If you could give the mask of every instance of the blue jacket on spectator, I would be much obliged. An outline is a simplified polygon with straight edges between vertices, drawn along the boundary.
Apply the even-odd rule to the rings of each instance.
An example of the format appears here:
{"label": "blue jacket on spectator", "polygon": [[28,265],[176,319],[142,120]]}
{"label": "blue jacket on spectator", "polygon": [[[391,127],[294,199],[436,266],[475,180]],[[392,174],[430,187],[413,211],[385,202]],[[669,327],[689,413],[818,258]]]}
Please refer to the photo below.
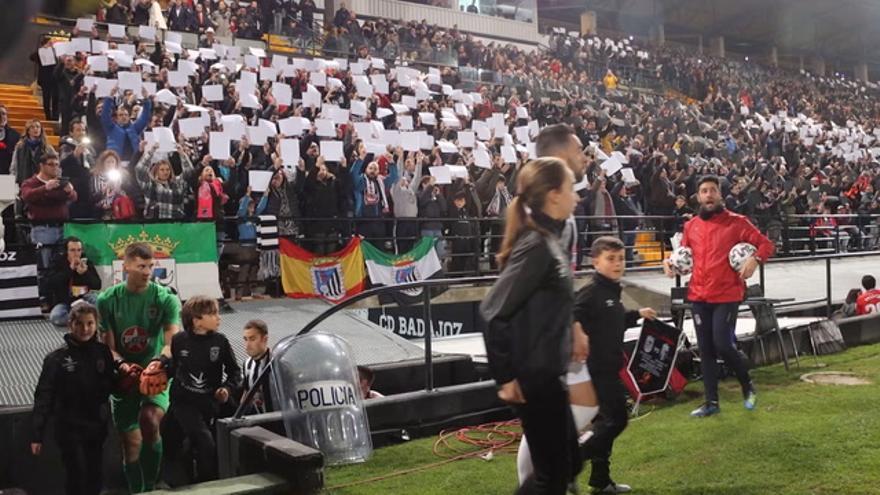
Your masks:
{"label": "blue jacket on spectator", "polygon": [[[113,114],[116,109],[116,105],[114,99],[110,97],[105,97],[101,117],[101,122],[106,135],[106,149],[111,149],[115,151],[125,160],[138,151],[142,133],[148,124],[152,113],[152,102],[149,98],[144,100],[142,110],[137,120],[123,127],[115,123],[112,118]],[[131,148],[131,153],[127,158],[124,154],[125,144],[126,139],[129,143]]]}
{"label": "blue jacket on spectator", "polygon": [[251,244],[256,243],[257,234],[255,225],[252,221],[248,220],[249,215],[248,210],[250,204],[252,200],[250,196],[246,195],[241,197],[237,215],[239,219],[238,230],[239,237],[238,238],[240,243],[244,243]]}
{"label": "blue jacket on spectator", "polygon": [[[354,217],[363,217],[364,193],[366,186],[366,178],[363,170],[366,164],[364,160],[357,159],[354,163],[351,169],[351,173],[354,189]],[[383,194],[387,199],[387,192],[390,191],[391,186],[397,182],[399,172],[397,167],[390,163],[388,168],[389,174],[383,180],[384,189]],[[385,206],[390,207],[390,204]]]}

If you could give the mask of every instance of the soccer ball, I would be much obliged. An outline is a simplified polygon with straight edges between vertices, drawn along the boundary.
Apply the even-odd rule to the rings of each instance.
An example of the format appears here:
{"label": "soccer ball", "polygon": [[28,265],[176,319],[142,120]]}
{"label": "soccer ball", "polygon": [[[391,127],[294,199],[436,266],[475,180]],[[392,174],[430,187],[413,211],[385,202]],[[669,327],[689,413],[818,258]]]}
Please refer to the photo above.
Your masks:
{"label": "soccer ball", "polygon": [[734,271],[739,272],[742,268],[745,261],[756,253],[757,249],[754,245],[747,243],[737,243],[730,251],[728,256],[730,265]]}
{"label": "soccer ball", "polygon": [[694,265],[692,250],[687,247],[681,246],[673,250],[673,251],[669,258],[669,262],[670,266],[675,273],[679,275],[687,275],[691,273]]}

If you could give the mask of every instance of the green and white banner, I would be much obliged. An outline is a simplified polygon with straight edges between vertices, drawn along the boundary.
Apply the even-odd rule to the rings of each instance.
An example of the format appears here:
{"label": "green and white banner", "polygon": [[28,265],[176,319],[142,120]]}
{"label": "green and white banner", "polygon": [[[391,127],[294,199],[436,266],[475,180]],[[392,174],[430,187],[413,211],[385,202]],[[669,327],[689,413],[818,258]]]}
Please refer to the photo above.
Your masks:
{"label": "green and white banner", "polygon": [[[366,241],[362,243],[362,250],[370,280],[373,286],[404,284],[424,280],[440,273],[442,268],[439,258],[434,248],[435,238],[422,238],[411,251],[400,255],[389,255]],[[421,294],[421,289],[401,291],[412,298]]]}
{"label": "green and white banner", "polygon": [[172,288],[185,300],[195,295],[203,295],[215,298],[222,297],[219,281],[215,223],[103,224],[83,224],[67,223],[65,227],[65,236],[75,236],[83,241],[84,255],[96,266],[104,288],[123,281],[125,276],[121,266],[126,246],[136,242],[142,242],[151,246],[154,252],[154,282]]}

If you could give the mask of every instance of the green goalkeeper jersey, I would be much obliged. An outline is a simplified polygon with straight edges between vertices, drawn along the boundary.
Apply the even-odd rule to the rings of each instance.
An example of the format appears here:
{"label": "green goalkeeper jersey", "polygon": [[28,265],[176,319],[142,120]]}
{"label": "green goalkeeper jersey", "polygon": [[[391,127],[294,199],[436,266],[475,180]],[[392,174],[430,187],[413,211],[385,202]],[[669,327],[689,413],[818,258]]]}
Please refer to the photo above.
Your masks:
{"label": "green goalkeeper jersey", "polygon": [[115,338],[116,350],[124,360],[146,367],[151,360],[159,355],[164,345],[164,329],[167,324],[180,324],[180,314],[181,306],[178,297],[168,289],[150,281],[147,287],[142,293],[131,293],[124,282],[102,291],[97,300],[97,306],[100,316],[100,332],[112,331]]}

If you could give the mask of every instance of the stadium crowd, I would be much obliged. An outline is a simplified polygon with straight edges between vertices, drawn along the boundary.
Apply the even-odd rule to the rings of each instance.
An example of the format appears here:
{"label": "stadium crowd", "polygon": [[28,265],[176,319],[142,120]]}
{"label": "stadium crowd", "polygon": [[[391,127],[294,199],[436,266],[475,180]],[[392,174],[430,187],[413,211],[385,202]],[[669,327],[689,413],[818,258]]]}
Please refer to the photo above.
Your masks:
{"label": "stadium crowd", "polygon": [[[154,0],[137,0],[130,8],[111,0],[98,12],[98,21],[142,26],[138,37],[120,31],[75,30],[69,43],[46,38],[34,57],[48,119],[60,118],[63,137],[59,149],[50,147],[40,120],[29,121],[24,129],[11,129],[0,106],[0,172],[13,174],[22,191],[15,213],[32,225],[30,233],[7,227],[7,242],[29,240],[44,247],[59,244],[62,224],[72,218],[113,220],[146,219],[213,220],[235,259],[255,269],[256,215],[276,215],[281,234],[322,255],[339,249],[352,234],[359,234],[389,251],[406,252],[420,236],[435,236],[440,257],[450,254],[449,272],[473,272],[481,256],[497,252],[505,209],[514,195],[515,172],[534,154],[534,140],[540,128],[560,121],[573,127],[590,162],[578,209],[581,252],[601,232],[613,231],[632,247],[637,229],[661,229],[664,243],[693,212],[696,179],[704,173],[720,174],[728,208],[751,217],[774,240],[790,249],[823,247],[816,239],[833,238],[838,249],[873,247],[880,204],[878,164],[876,87],[688,53],[679,48],[642,46],[638,41],[553,32],[548,47],[529,52],[515,46],[487,43],[456,29],[446,30],[417,21],[362,20],[342,4],[325,33],[314,33],[314,2],[172,2],[164,12]],[[223,44],[228,37],[257,38],[270,31],[309,38],[325,57],[309,60]],[[661,92],[632,88],[652,78],[677,91]],[[174,30],[199,34],[199,47],[184,47]],[[267,186],[252,187],[252,171],[272,172]],[[169,29],[161,42],[150,28]],[[640,215],[669,216],[668,220],[631,218]],[[51,265],[51,252],[44,248],[42,265]],[[76,38],[93,40],[85,49]]]}

